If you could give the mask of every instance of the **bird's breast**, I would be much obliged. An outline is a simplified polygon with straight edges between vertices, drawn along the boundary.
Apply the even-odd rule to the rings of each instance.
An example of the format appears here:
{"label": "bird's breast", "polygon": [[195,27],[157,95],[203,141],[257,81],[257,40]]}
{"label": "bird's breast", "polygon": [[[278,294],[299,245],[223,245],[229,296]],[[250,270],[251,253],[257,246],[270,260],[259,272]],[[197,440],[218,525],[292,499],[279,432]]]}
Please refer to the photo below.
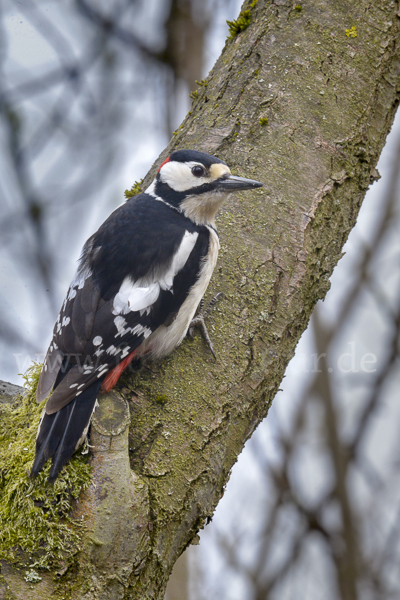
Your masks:
{"label": "bird's breast", "polygon": [[188,295],[178,311],[174,320],[168,326],[162,325],[150,335],[148,339],[140,346],[140,354],[150,354],[152,358],[158,359],[171,353],[175,347],[181,343],[185,336],[199,304],[205,293],[216,265],[220,246],[218,236],[215,230],[211,227],[207,227],[210,233],[208,251],[201,264],[198,277],[196,282],[190,289]]}

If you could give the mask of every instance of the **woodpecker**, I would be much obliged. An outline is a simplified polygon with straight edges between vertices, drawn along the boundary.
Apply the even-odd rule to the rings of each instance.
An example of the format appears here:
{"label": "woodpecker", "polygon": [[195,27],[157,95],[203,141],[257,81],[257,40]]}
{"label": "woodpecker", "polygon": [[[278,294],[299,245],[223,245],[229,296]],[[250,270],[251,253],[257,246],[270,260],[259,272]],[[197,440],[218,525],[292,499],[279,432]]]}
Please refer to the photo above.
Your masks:
{"label": "woodpecker", "polygon": [[53,459],[48,481],[54,481],[62,468],[85,439],[98,394],[110,390],[133,359],[159,359],[169,354],[184,338],[207,288],[217,260],[219,240],[215,225],[215,216],[226,197],[233,192],[261,187],[262,183],[233,175],[224,161],[205,153],[192,150],[179,150],[172,153],[160,166],[154,180],[145,192],[130,198],[115,210],[84,245],[76,274],[69,288],[53,330],[53,336],[45,358],[37,389],[37,401],[42,403],[49,395],[39,427],[36,443],[36,454],[31,473],[35,478],[48,459]]}

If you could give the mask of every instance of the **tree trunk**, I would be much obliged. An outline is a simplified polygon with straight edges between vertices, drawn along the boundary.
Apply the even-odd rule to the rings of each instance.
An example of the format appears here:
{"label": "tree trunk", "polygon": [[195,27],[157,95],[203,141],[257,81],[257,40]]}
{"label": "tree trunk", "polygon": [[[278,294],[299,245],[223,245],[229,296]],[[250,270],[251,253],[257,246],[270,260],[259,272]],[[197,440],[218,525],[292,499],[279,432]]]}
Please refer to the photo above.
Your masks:
{"label": "tree trunk", "polygon": [[[264,181],[265,188],[235,197],[224,207],[217,222],[222,246],[219,261],[210,286],[209,297],[220,291],[225,295],[207,321],[217,355],[216,362],[200,337],[185,341],[172,356],[146,370],[125,376],[118,392],[102,398],[94,425],[93,479],[91,487],[79,498],[76,515],[88,517],[84,549],[61,575],[45,572],[38,584],[27,584],[22,572],[9,565],[3,565],[0,598],[142,599],[162,599],[172,566],[189,543],[196,543],[198,531],[212,515],[243,445],[266,414],[316,301],[324,297],[329,287],[329,277],[336,264],[369,184],[378,177],[375,167],[399,102],[400,40],[399,2],[390,0],[342,0],[334,3],[321,0],[298,4],[284,0],[247,2],[219,60],[195,96],[193,107],[157,163],[175,148],[194,148],[210,152],[226,160],[236,174]],[[129,438],[127,429],[128,405],[130,414]],[[153,169],[144,184],[155,174]]]}

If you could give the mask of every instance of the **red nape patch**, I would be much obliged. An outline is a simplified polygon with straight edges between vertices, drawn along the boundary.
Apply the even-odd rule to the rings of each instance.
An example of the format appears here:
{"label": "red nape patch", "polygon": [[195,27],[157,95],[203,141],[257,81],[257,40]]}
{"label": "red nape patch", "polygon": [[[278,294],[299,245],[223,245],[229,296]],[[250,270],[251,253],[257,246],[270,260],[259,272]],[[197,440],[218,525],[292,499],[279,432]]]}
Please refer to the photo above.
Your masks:
{"label": "red nape patch", "polygon": [[157,172],[159,172],[162,167],[168,162],[170,161],[170,156],[168,156],[160,166]]}
{"label": "red nape patch", "polygon": [[135,351],[134,351],[124,359],[113,369],[109,372],[107,374],[102,384],[100,391],[103,392],[109,392],[116,384],[119,378],[123,372],[129,365],[132,361],[135,355]]}

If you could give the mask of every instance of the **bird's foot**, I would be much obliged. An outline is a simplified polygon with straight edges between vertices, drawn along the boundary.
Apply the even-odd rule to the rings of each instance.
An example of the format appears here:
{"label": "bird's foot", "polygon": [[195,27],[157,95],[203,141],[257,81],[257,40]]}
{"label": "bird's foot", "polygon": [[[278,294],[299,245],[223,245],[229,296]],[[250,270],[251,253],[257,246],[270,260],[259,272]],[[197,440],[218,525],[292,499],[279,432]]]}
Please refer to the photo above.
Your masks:
{"label": "bird's foot", "polygon": [[199,305],[199,311],[197,315],[193,318],[189,326],[188,332],[188,336],[193,340],[193,330],[195,327],[199,328],[209,348],[215,359],[216,359],[216,355],[205,323],[205,319],[214,307],[217,302],[223,295],[220,291],[210,302],[204,311],[204,299],[203,297]]}

